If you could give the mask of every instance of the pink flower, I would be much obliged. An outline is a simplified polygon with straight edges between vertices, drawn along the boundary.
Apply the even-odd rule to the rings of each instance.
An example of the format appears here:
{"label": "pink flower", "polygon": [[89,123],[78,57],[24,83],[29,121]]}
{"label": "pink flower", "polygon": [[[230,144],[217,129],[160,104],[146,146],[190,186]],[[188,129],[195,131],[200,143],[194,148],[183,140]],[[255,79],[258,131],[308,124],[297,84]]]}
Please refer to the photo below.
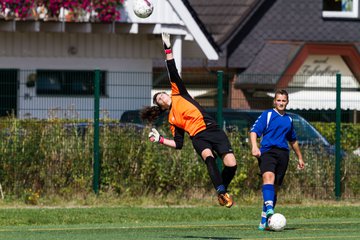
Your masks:
{"label": "pink flower", "polygon": [[1,5],[2,9],[0,10],[4,12],[6,7],[7,8],[10,9],[10,12],[15,13],[15,16],[21,19],[26,19],[31,13],[31,9],[33,8],[34,4],[34,0],[3,0]]}
{"label": "pink flower", "polygon": [[76,13],[81,9],[87,12],[91,12],[93,9],[97,14],[96,20],[102,22],[111,22],[116,21],[120,19],[120,15],[119,8],[123,6],[124,0],[2,0],[0,3],[1,10],[3,13],[7,7],[11,12],[21,19],[25,19],[30,16],[32,9],[38,6],[44,6],[48,11],[50,16],[58,16],[62,7]]}

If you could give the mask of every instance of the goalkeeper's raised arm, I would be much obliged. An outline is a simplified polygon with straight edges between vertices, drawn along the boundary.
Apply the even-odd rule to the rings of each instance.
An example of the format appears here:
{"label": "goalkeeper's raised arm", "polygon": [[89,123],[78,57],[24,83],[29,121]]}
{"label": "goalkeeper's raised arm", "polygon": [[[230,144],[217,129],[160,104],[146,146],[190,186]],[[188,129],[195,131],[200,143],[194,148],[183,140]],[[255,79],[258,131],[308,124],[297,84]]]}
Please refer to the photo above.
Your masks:
{"label": "goalkeeper's raised arm", "polygon": [[164,49],[167,68],[169,76],[169,79],[171,83],[171,87],[172,95],[176,94],[187,95],[188,95],[187,89],[186,88],[177,70],[171,47],[171,45],[170,34],[166,33],[162,33],[162,40]]}
{"label": "goalkeeper's raised arm", "polygon": [[171,60],[173,59],[173,55],[172,51],[171,46],[170,34],[168,33],[162,33],[162,38],[164,49],[165,54],[166,56],[166,60]]}

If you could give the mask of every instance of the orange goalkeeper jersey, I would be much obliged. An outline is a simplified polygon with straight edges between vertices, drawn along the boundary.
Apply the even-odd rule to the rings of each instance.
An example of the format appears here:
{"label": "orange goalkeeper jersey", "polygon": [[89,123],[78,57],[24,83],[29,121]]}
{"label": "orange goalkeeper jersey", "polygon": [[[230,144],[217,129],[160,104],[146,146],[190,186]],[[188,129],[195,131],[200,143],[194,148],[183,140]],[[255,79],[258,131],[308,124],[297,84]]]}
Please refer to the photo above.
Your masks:
{"label": "orange goalkeeper jersey", "polygon": [[172,103],[169,112],[168,120],[171,126],[170,127],[176,143],[176,148],[182,148],[183,142],[184,132],[186,132],[192,137],[198,133],[208,128],[212,128],[217,127],[216,121],[212,117],[206,113],[199,103],[194,100],[189,94],[183,82],[178,73],[175,63],[174,59],[170,60],[167,60],[167,67],[171,84],[172,96],[171,94]]}

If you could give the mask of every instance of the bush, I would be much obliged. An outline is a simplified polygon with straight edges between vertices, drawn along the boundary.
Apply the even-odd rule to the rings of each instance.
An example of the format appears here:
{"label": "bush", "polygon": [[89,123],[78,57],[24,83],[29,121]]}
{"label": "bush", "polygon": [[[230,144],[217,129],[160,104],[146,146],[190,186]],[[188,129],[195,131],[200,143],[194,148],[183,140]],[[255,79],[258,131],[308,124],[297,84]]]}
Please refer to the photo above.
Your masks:
{"label": "bush", "polygon": [[[86,199],[92,195],[93,165],[93,134],[94,130],[91,123],[79,129],[76,121],[52,119],[42,121],[36,120],[21,120],[14,118],[5,118],[0,121],[0,133],[1,137],[0,146],[0,181],[6,197],[14,199],[24,199],[27,204],[38,204],[44,199],[54,197],[70,200],[76,198]],[[188,199],[214,193],[212,185],[207,173],[206,166],[193,149],[190,138],[186,137],[183,149],[179,151],[149,142],[147,135],[150,128],[141,129],[129,127],[117,127],[109,123],[100,129],[100,156],[101,160],[100,193],[126,197],[166,196],[170,195]],[[282,193],[290,199],[300,199],[307,197],[318,199],[328,199],[334,197],[334,156],[328,154],[323,150],[305,146],[302,150],[307,168],[303,171],[296,170],[297,161],[294,154],[290,155],[291,159]],[[229,138],[232,143],[238,164],[238,171],[230,187],[231,192],[238,197],[245,199],[251,199],[260,195],[261,181],[256,158],[251,156],[248,144],[243,142],[246,137],[246,131],[229,133]],[[359,157],[349,154],[343,160],[342,176],[343,190],[343,196],[347,198],[355,198],[359,196],[360,188],[358,178],[360,162]],[[357,142],[355,132],[359,130],[358,125],[344,125],[347,140],[341,140],[345,149],[355,149]],[[328,129],[322,125],[319,129],[332,141],[328,132],[333,131],[333,125],[329,124]],[[170,136],[169,128],[164,128],[159,131],[166,136]]]}
{"label": "bush", "polygon": [[[360,147],[360,124],[342,123],[341,124],[341,141],[340,141],[342,149],[346,151],[353,151],[359,147]],[[328,141],[332,144],[335,144],[335,139],[336,123],[323,123],[315,122],[313,123],[312,123],[315,127],[322,135],[326,137]]]}

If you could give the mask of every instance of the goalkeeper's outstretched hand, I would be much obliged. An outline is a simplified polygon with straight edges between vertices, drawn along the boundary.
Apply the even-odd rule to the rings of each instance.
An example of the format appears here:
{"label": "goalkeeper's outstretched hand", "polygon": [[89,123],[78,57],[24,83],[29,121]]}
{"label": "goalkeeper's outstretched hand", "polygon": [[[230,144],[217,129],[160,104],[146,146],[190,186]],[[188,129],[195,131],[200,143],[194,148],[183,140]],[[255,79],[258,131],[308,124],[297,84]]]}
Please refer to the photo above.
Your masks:
{"label": "goalkeeper's outstretched hand", "polygon": [[170,34],[168,33],[163,32],[162,35],[162,39],[165,51],[167,49],[171,49]]}
{"label": "goalkeeper's outstretched hand", "polygon": [[155,128],[152,128],[152,129],[148,136],[150,141],[153,142],[157,142],[162,144],[164,141],[164,137],[161,135],[159,133]]}

